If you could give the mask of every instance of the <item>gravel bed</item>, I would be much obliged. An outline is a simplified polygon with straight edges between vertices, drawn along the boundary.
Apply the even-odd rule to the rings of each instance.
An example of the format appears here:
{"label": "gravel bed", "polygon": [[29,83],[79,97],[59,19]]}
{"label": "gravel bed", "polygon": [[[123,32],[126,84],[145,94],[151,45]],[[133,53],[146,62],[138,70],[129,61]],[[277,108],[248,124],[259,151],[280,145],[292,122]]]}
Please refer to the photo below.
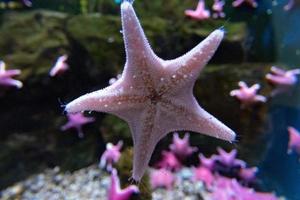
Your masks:
{"label": "gravel bed", "polygon": [[[74,200],[107,200],[107,189],[110,184],[110,177],[108,173],[104,172],[97,167],[97,165],[93,165],[86,168],[81,169],[72,173],[66,172],[61,172],[59,168],[49,169],[46,170],[42,173],[34,175],[25,180],[18,183],[0,192],[0,199],[3,200]],[[191,175],[189,167],[185,169],[176,174],[177,180],[173,190],[159,189],[154,190],[152,194],[154,200],[197,200],[202,199],[201,196],[205,195],[203,186],[200,182],[196,184],[188,180]]]}

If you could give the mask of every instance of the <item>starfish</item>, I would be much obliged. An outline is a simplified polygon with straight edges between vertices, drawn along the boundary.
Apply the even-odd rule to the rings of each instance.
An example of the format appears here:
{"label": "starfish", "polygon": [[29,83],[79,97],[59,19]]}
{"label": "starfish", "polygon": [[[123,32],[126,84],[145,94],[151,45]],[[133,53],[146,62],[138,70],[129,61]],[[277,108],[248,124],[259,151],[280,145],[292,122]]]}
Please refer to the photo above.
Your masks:
{"label": "starfish", "polygon": [[288,149],[288,154],[292,153],[292,151],[295,151],[299,156],[300,154],[300,133],[293,127],[288,127],[289,138]]}
{"label": "starfish", "polygon": [[185,15],[197,20],[201,20],[208,19],[210,17],[210,13],[208,9],[207,11],[205,8],[205,4],[204,0],[199,0],[196,10],[187,10],[185,11]]}
{"label": "starfish", "polygon": [[0,61],[0,85],[2,85],[6,87],[10,87],[11,86],[15,87],[19,89],[22,88],[23,84],[21,81],[16,80],[11,77],[18,75],[22,74],[21,73],[21,70],[17,69],[11,70],[7,70],[5,69],[6,67],[5,63],[2,61]]}
{"label": "starfish", "polygon": [[156,166],[160,168],[163,168],[174,171],[177,171],[182,168],[182,164],[181,163],[177,158],[173,152],[163,151],[162,153],[162,157],[161,161],[158,162]]}
{"label": "starfish", "polygon": [[271,69],[271,73],[269,73],[266,75],[266,79],[270,82],[275,85],[290,86],[295,85],[298,79],[297,80],[297,75],[299,75],[300,73],[300,69],[284,70],[274,66],[272,66]]}
{"label": "starfish", "polygon": [[160,188],[158,187],[163,187],[169,190],[172,189],[173,186],[175,181],[175,176],[169,171],[165,169],[160,169],[158,170],[153,170],[150,175],[150,182],[153,189]]}
{"label": "starfish", "polygon": [[189,143],[189,133],[185,133],[184,137],[182,140],[179,136],[177,132],[176,131],[173,135],[173,142],[169,147],[172,152],[181,160],[183,160],[190,155],[198,150],[196,147],[191,147]]}
{"label": "starfish", "polygon": [[60,74],[64,73],[65,71],[69,69],[69,67],[67,63],[66,62],[68,58],[68,56],[67,55],[63,55],[59,57],[58,58],[55,64],[51,70],[50,70],[49,74],[52,78],[53,77]]}
{"label": "starfish", "polygon": [[298,80],[297,75],[299,75],[300,73],[300,69],[284,70],[274,66],[272,66],[271,69],[271,73],[269,73],[265,76],[268,82],[269,82],[273,85],[275,85],[275,89],[272,91],[271,96],[274,96],[281,93],[285,93],[289,91],[292,87],[292,86],[296,84]]}
{"label": "starfish", "polygon": [[228,167],[241,166],[239,167],[243,168],[247,165],[246,164],[244,161],[237,159],[236,160],[237,151],[238,150],[234,149],[229,152],[228,153],[221,148],[219,148],[217,149],[219,154],[216,159],[222,164]]}
{"label": "starfish", "polygon": [[241,106],[242,108],[258,102],[266,102],[267,98],[261,95],[257,95],[257,91],[260,89],[260,85],[259,84],[255,84],[250,87],[248,87],[246,83],[242,81],[241,80],[238,84],[240,88],[241,89],[232,90],[230,93],[230,95],[235,97],[241,102]]}
{"label": "starfish", "polygon": [[113,169],[111,175],[111,183],[110,187],[108,191],[108,200],[129,200],[132,195],[139,192],[138,188],[134,185],[131,185],[126,188],[122,190],[121,190],[120,186],[119,177],[118,177],[116,169]]}
{"label": "starfish", "polygon": [[204,167],[210,170],[210,171],[214,171],[213,170],[215,166],[215,162],[217,157],[215,156],[214,155],[209,158],[206,158],[202,153],[201,155],[200,153],[199,158],[201,165],[201,167]]}
{"label": "starfish", "polygon": [[249,5],[254,8],[257,8],[258,4],[257,4],[256,0],[235,0],[234,2],[233,0],[232,6],[235,7],[240,7],[243,3],[247,3]]}
{"label": "starfish", "polygon": [[147,167],[157,142],[170,132],[184,130],[198,132],[228,141],[233,141],[235,138],[235,133],[221,122],[207,112],[199,106],[193,94],[193,86],[200,72],[213,55],[223,38],[224,34],[224,30],[217,30],[212,33],[203,41],[188,53],[176,59],[170,60],[163,60],[154,54],[148,42],[134,11],[133,7],[128,1],[124,1],[121,6],[122,23],[126,54],[127,59],[124,70],[120,79],[111,85],[101,90],[84,95],[78,98],[66,105],[65,111],[69,113],[74,113],[84,111],[94,111],[110,113],[120,117],[128,123],[130,127],[133,139],[134,147],[133,172],[132,178],[136,181],[139,181],[143,175]]}
{"label": "starfish", "polygon": [[112,165],[118,161],[121,155],[120,151],[123,145],[123,143],[124,142],[120,141],[115,145],[114,145],[111,143],[107,143],[106,148],[106,149],[102,155],[100,159],[99,167],[103,169],[104,168],[105,168],[109,171],[113,170],[112,169]]}
{"label": "starfish", "polygon": [[82,131],[82,126],[85,124],[90,123],[95,121],[95,119],[91,117],[86,117],[81,113],[77,113],[75,114],[68,114],[68,116],[67,116],[69,121],[64,125],[61,128],[62,131],[69,130],[67,129],[75,128],[77,130],[79,139],[84,137],[84,135]]}
{"label": "starfish", "polygon": [[214,11],[213,16],[213,18],[224,18],[225,16],[225,12],[224,14],[223,8],[225,4],[226,3],[222,0],[214,0],[214,5],[213,3],[212,10]]}

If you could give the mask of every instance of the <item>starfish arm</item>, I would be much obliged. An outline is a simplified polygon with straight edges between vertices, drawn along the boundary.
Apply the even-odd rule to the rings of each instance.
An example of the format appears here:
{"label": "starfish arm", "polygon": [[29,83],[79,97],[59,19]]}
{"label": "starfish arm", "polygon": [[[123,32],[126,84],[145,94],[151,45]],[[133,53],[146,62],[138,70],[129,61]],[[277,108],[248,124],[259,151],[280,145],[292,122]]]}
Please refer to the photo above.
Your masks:
{"label": "starfish arm", "polygon": [[256,91],[260,89],[260,84],[255,84],[250,87],[251,90]]}
{"label": "starfish arm", "polygon": [[13,86],[19,89],[23,87],[23,83],[20,81],[14,79],[8,78],[3,78],[5,79],[0,79],[0,85],[9,86]]}
{"label": "starfish arm", "polygon": [[271,68],[271,72],[275,74],[276,75],[285,75],[286,71],[275,66],[272,66]]}
{"label": "starfish arm", "polygon": [[121,190],[120,189],[120,185],[119,180],[116,169],[113,169],[111,173],[111,180],[110,187],[108,191],[108,199],[115,199],[116,195],[117,195],[117,191]]}
{"label": "starfish arm", "polygon": [[273,83],[275,84],[284,85],[293,85],[295,83],[295,79],[287,78],[283,76],[280,76],[271,74],[267,74],[266,76],[267,80],[268,80]]}
{"label": "starfish arm", "polygon": [[244,1],[245,0],[235,0],[232,4],[233,7],[237,7],[241,5]]}
{"label": "starfish arm", "polygon": [[52,78],[53,77],[58,74],[59,70],[60,70],[59,66],[56,65],[50,70],[49,74]]}
{"label": "starfish arm", "polygon": [[21,70],[17,69],[12,69],[14,70],[9,70],[5,71],[5,77],[9,77],[19,75],[21,74]]}
{"label": "starfish arm", "polygon": [[239,81],[238,84],[240,88],[248,88],[248,85],[243,81]]}
{"label": "starfish arm", "polygon": [[264,102],[268,101],[266,100],[268,99],[264,96],[260,95],[257,95],[254,97],[255,101]]}
{"label": "starfish arm", "polygon": [[163,100],[161,104],[163,109],[165,113],[169,113],[169,127],[173,129],[172,131],[181,130],[199,132],[206,135],[225,140],[230,142],[235,140],[235,133],[221,122],[214,117],[199,106],[194,98],[193,101],[189,102],[185,105],[179,103],[173,102],[170,100]]}
{"label": "starfish arm", "polygon": [[[214,54],[222,40],[224,36],[224,31],[220,29],[213,32],[204,40],[190,51],[184,55],[176,59],[172,60],[164,61],[164,63],[166,70],[171,76],[165,78],[167,79],[165,83],[160,90],[163,92],[167,91],[173,88],[177,88],[178,91],[187,84],[195,82],[199,74],[204,67]],[[165,86],[168,85],[169,87]]]}
{"label": "starfish arm", "polygon": [[134,107],[142,106],[145,99],[143,96],[130,94],[126,94],[121,90],[124,90],[115,84],[108,87],[82,96],[74,100],[65,106],[65,111],[68,113],[73,113],[85,111],[93,111],[110,113],[122,117],[120,113],[125,113],[131,109],[136,108]]}
{"label": "starfish arm", "polygon": [[199,0],[198,4],[197,5],[196,12],[200,13],[205,9],[205,5],[203,0]]}
{"label": "starfish arm", "polygon": [[68,122],[69,123],[67,123],[60,128],[61,131],[67,131],[65,130],[69,129],[73,127],[73,124]]}
{"label": "starfish arm", "polygon": [[141,26],[134,10],[132,6],[128,1],[124,1],[121,6],[121,14],[122,22],[123,36],[128,64],[131,65],[140,64],[140,61],[146,59],[146,57],[150,55],[153,56],[155,55],[151,48],[149,43],[148,42],[144,32]]}
{"label": "starfish arm", "polygon": [[119,194],[120,198],[119,200],[125,200],[129,199],[132,195],[133,194],[138,192],[139,191],[137,187],[133,185],[129,186],[121,191]]}
{"label": "starfish arm", "polygon": [[152,50],[149,44],[141,26],[138,19],[132,6],[128,1],[124,1],[121,6],[122,23],[123,33],[123,37],[125,45],[126,55],[126,62],[123,73],[122,75],[127,82],[131,86],[141,86],[146,87],[148,91],[153,92],[155,87],[153,80],[158,77],[152,77],[153,72],[157,73],[156,66],[161,66],[161,59],[156,56]]}
{"label": "starfish arm", "polygon": [[155,119],[158,114],[153,104],[150,104],[147,108],[140,112],[140,114],[135,117],[136,118],[129,123],[131,131],[133,137],[134,147],[133,170],[132,178],[137,181],[141,181],[140,180],[148,166],[151,156],[158,141],[166,134],[153,125],[157,124],[155,123],[160,123],[158,119],[157,122]]}
{"label": "starfish arm", "polygon": [[287,73],[291,74],[296,75],[300,74],[300,69],[292,69],[294,70],[289,70]]}
{"label": "starfish arm", "polygon": [[239,89],[235,89],[237,90],[233,90],[230,92],[230,96],[240,96],[241,93]]}

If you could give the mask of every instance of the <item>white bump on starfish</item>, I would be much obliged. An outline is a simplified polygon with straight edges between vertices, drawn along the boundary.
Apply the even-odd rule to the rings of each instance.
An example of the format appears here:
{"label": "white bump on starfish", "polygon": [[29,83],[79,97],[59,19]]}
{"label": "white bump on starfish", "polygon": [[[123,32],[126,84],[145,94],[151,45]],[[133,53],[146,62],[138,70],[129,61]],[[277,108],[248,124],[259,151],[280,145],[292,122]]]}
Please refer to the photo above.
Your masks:
{"label": "white bump on starfish", "polygon": [[158,141],[170,132],[182,130],[198,132],[232,142],[235,138],[235,133],[221,122],[201,108],[193,95],[193,86],[197,78],[201,71],[213,55],[223,38],[224,34],[224,30],[217,30],[212,33],[204,40],[190,51],[181,57],[171,60],[163,60],[154,54],[150,46],[132,6],[129,2],[124,1],[121,6],[122,23],[123,37],[125,45],[126,57],[126,63],[121,77],[113,84],[103,89],[82,96],[69,103],[65,108],[68,113],[80,112],[86,110],[91,110],[101,112],[110,113],[120,117],[128,123],[130,127],[133,139],[134,147],[133,172],[132,178],[137,181],[141,179],[147,167],[152,154]]}

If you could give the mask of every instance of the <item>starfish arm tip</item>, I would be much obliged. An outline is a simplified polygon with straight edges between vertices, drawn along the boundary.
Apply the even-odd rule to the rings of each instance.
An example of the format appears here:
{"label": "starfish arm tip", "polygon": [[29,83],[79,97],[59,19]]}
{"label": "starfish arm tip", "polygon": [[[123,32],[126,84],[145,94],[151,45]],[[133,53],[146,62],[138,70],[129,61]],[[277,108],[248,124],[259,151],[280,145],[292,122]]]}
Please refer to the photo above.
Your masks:
{"label": "starfish arm tip", "polygon": [[132,5],[128,0],[124,0],[121,5],[121,10],[125,10],[132,6]]}
{"label": "starfish arm tip", "polygon": [[227,139],[227,141],[231,143],[235,141],[236,139],[236,133],[232,131],[229,133],[229,135]]}
{"label": "starfish arm tip", "polygon": [[212,32],[211,36],[212,35],[221,40],[222,40],[224,36],[226,31],[224,31],[226,30],[222,27],[218,29],[213,32]]}
{"label": "starfish arm tip", "polygon": [[237,95],[239,91],[237,90],[233,90],[229,93],[231,97],[232,96],[236,96]]}

